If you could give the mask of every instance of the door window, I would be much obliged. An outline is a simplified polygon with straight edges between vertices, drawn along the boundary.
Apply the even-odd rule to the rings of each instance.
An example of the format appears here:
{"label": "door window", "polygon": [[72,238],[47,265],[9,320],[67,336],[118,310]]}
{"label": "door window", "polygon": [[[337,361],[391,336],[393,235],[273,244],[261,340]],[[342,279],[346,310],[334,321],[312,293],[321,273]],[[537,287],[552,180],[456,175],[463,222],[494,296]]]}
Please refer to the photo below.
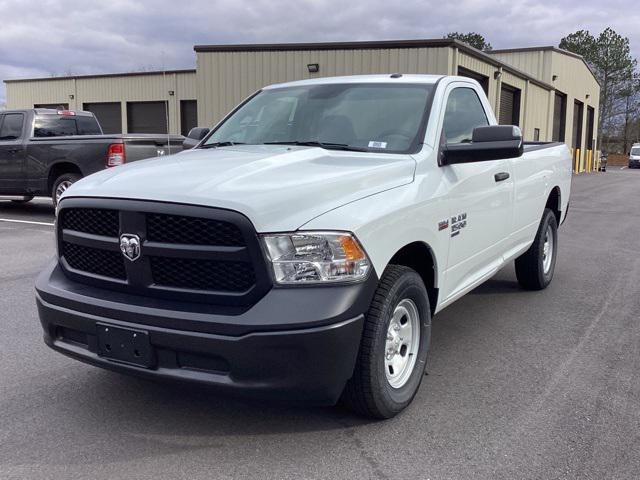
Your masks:
{"label": "door window", "polygon": [[454,89],[450,94],[447,101],[445,112],[443,128],[444,141],[448,144],[463,143],[467,143],[472,141],[472,135],[474,127],[487,126],[489,123],[485,112],[481,102],[475,90],[463,87]]}
{"label": "door window", "polygon": [[5,114],[3,119],[0,123],[0,141],[14,140],[18,139],[22,136],[23,120],[23,114]]}

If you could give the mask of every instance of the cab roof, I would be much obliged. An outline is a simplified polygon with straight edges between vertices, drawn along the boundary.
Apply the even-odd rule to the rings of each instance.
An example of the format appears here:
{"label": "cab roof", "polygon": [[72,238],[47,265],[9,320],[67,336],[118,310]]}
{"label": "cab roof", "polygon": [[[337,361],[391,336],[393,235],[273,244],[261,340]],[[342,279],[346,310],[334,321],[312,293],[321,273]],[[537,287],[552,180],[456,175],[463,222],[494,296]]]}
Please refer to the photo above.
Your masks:
{"label": "cab roof", "polygon": [[431,75],[409,74],[392,73],[388,74],[364,75],[358,75],[334,77],[327,77],[301,80],[270,85],[263,88],[265,90],[270,89],[300,86],[334,84],[372,83],[384,83],[393,84],[397,83],[418,84],[434,84],[444,76],[440,75]]}
{"label": "cab roof", "polygon": [[72,116],[94,116],[93,112],[78,110],[50,109],[51,108],[34,108],[32,109],[20,109],[6,110],[0,111],[0,114],[19,113],[33,112],[39,115],[49,115]]}

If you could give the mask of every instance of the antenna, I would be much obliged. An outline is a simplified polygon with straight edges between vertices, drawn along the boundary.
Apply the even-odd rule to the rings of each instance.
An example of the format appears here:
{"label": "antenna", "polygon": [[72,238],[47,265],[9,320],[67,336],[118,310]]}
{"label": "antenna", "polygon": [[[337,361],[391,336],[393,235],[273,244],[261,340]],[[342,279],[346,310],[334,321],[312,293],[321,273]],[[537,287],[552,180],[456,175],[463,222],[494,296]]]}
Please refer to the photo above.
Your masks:
{"label": "antenna", "polygon": [[164,49],[161,53],[161,58],[163,78],[163,86],[165,93],[166,98],[165,105],[165,121],[167,136],[167,142],[168,154],[171,155],[170,125],[169,118],[169,101],[166,80],[165,51],[164,53]]}

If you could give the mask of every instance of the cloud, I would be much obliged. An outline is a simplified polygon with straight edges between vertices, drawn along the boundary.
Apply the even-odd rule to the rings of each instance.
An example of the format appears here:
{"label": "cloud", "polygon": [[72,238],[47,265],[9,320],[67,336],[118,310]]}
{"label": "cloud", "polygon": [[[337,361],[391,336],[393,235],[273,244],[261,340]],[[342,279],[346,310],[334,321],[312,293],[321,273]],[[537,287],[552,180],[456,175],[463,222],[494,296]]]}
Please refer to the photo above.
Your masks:
{"label": "cloud", "polygon": [[[640,57],[640,11],[632,0],[587,0],[493,1],[464,0],[455,2],[437,2],[430,0],[406,0],[395,3],[384,0],[197,0],[179,3],[168,0],[112,0],[108,2],[84,0],[0,0],[0,79],[19,78],[69,73],[80,74],[121,72],[160,68],[190,68],[195,65],[194,44],[360,40],[441,37],[451,31],[476,31],[481,33],[497,48],[557,44],[562,36],[582,28],[598,33],[609,25],[630,39],[635,56]],[[0,84],[0,104],[4,97],[4,86]]]}

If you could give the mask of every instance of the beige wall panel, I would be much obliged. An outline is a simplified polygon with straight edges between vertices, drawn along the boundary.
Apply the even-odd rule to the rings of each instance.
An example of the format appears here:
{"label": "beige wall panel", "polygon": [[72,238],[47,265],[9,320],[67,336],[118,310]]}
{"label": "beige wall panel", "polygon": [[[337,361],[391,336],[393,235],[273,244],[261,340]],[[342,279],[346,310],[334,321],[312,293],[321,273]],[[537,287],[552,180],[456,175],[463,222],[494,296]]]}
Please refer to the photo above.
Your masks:
{"label": "beige wall panel", "polygon": [[526,87],[527,82],[526,80],[511,73],[506,71],[503,71],[501,79],[503,83],[521,90],[523,94]]}
{"label": "beige wall panel", "polygon": [[546,68],[544,66],[550,62],[550,52],[540,51],[527,51],[523,52],[496,53],[491,55],[496,58],[534,77],[535,77],[544,82],[551,83],[551,75],[549,74],[547,79],[548,64]]}
{"label": "beige wall panel", "polygon": [[[413,49],[325,50],[293,51],[221,52],[198,52],[197,57],[198,72],[196,78],[199,105],[198,114],[200,125],[213,125],[222,118],[246,97],[266,85],[290,81],[317,77],[400,72],[404,73],[447,74],[449,66],[449,48],[417,48]],[[311,63],[317,63],[321,66],[318,74],[310,74],[306,66]]]}
{"label": "beige wall panel", "polygon": [[537,127],[540,131],[539,141],[550,141],[549,134],[549,130],[547,127],[549,120],[549,91],[532,83],[527,86],[526,105],[524,103],[524,89],[523,92],[524,119],[523,126],[523,133],[525,141],[534,141],[534,131]]}
{"label": "beige wall panel", "polygon": [[498,68],[484,61],[484,60],[473,57],[464,52],[458,52],[458,64],[463,67],[469,69],[486,76],[492,79],[494,72],[498,70]]}
{"label": "beige wall panel", "polygon": [[567,110],[565,136],[566,143],[570,148],[573,143],[573,113],[575,99],[584,104],[581,145],[581,164],[583,168],[585,159],[584,153],[587,139],[587,106],[593,107],[595,111],[594,130],[594,138],[598,138],[597,126],[598,122],[598,110],[600,87],[588,68],[581,59],[552,50],[539,51],[509,52],[492,54],[498,58],[554,86],[559,91],[567,95]]}
{"label": "beige wall panel", "polygon": [[[196,99],[196,72],[169,72],[165,74],[131,75],[45,80],[17,82],[9,82],[7,86],[8,108],[32,108],[34,104],[49,103],[69,103],[70,109],[82,109],[85,103],[104,102],[122,102],[123,130],[127,132],[126,117],[126,102],[141,101],[167,101],[169,106],[169,133],[179,133],[179,102],[183,99]],[[174,96],[169,95],[169,91],[174,91]],[[71,94],[74,98],[70,99]]]}
{"label": "beige wall panel", "polygon": [[[168,101],[170,129],[172,133],[179,133],[180,99],[197,99],[199,125],[212,126],[247,96],[266,85],[308,78],[344,75],[386,73],[456,74],[458,65],[489,77],[489,101],[496,112],[499,101],[499,90],[502,82],[522,90],[521,123],[526,140],[532,140],[535,128],[540,128],[540,140],[550,140],[551,131],[553,96],[544,88],[527,81],[519,75],[504,71],[500,80],[494,79],[494,74],[499,68],[481,59],[453,47],[391,49],[217,52],[197,52],[197,72],[85,78],[55,78],[39,81],[11,82],[7,84],[7,108],[29,108],[38,103],[69,103],[71,108],[81,108],[84,103],[121,101],[123,108],[123,126],[126,132],[126,101]],[[599,87],[590,72],[580,59],[547,50],[493,54],[496,58],[545,82],[552,84],[567,96],[567,113],[565,139],[571,144],[574,99],[585,103],[582,145],[586,145],[586,106],[596,108],[595,124],[597,133]],[[319,63],[320,73],[310,74],[306,68],[308,63]],[[169,97],[168,90],[173,90],[176,94]]]}
{"label": "beige wall panel", "polygon": [[67,103],[71,105],[74,101],[68,97],[74,94],[74,79],[58,79],[52,78],[51,80],[26,82],[11,82],[6,84],[7,105],[7,109],[33,108],[34,104]]}
{"label": "beige wall panel", "polygon": [[587,107],[591,105],[596,111],[594,126],[594,136],[597,140],[597,116],[600,88],[588,69],[580,59],[553,52],[552,59],[552,74],[558,76],[553,83],[558,89],[567,95],[567,117],[565,135],[566,142],[571,146],[573,142],[573,121],[574,101],[581,101],[584,105],[582,123],[582,136],[580,140],[580,171],[585,169],[585,154],[587,138]]}

